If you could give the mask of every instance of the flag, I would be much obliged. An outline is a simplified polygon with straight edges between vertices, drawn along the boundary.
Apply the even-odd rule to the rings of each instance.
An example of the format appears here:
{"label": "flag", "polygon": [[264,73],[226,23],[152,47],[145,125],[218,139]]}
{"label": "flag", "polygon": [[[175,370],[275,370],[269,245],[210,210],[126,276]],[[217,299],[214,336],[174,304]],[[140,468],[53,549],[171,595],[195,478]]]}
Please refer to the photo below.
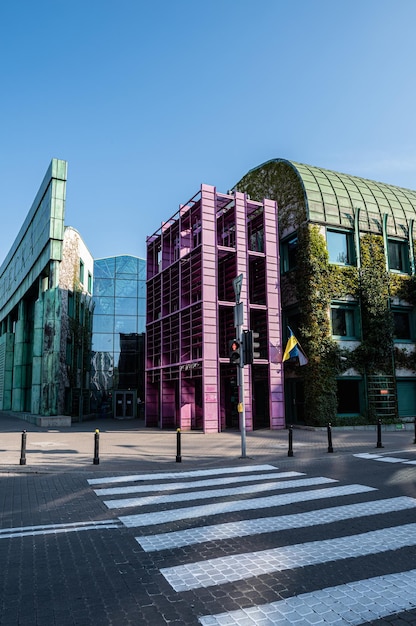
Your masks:
{"label": "flag", "polygon": [[290,335],[288,340],[286,346],[283,356],[282,361],[283,362],[287,360],[297,358],[300,366],[306,365],[308,362],[308,360],[292,330],[288,327]]}

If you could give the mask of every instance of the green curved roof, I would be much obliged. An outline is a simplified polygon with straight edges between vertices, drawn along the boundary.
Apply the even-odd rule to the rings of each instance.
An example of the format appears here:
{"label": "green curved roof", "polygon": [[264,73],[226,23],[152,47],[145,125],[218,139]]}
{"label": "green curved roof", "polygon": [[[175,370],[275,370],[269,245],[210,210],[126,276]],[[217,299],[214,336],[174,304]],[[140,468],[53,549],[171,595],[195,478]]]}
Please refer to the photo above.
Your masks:
{"label": "green curved roof", "polygon": [[[279,169],[290,168],[295,172],[303,189],[307,216],[310,221],[346,227],[351,227],[356,209],[360,208],[360,230],[380,233],[384,213],[388,215],[388,234],[403,237],[407,236],[409,221],[416,218],[416,191],[411,190],[317,167],[303,164],[283,159],[272,159],[250,171],[247,176],[252,176],[260,173],[265,168],[274,166]],[[279,180],[284,172],[280,172]]]}

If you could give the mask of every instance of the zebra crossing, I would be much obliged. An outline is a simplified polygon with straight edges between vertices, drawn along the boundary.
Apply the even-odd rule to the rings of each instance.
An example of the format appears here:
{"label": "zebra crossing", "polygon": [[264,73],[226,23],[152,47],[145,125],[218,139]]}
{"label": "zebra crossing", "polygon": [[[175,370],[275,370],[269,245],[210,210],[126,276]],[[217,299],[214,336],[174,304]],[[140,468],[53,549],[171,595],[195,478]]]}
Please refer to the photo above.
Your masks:
{"label": "zebra crossing", "polygon": [[410,460],[407,458],[398,457],[389,455],[378,454],[374,453],[359,453],[353,455],[354,457],[367,460],[373,460],[382,462],[387,463],[397,464],[412,465],[416,465],[416,460]]}
{"label": "zebra crossing", "polygon": [[[175,594],[197,594],[204,590],[225,590],[248,581],[255,587],[256,581],[272,580],[276,585],[284,572],[293,577],[294,592],[278,595],[271,602],[243,603],[236,608],[203,614],[200,610],[196,619],[201,626],[262,625],[363,624],[416,608],[416,569],[394,567],[382,574],[361,579],[358,572],[335,585],[313,585],[305,572],[346,562],[353,573],[355,563],[366,557],[376,558],[384,555],[390,565],[399,552],[416,548],[415,498],[406,496],[382,497],[376,488],[363,484],[343,484],[332,478],[293,471],[281,471],[273,465],[254,465],[240,468],[232,467],[177,472],[151,473],[91,479],[87,482],[107,507],[119,513],[117,521],[134,532],[136,542],[148,556],[160,554],[158,570]],[[317,540],[313,534],[315,528],[323,532],[325,538]]]}

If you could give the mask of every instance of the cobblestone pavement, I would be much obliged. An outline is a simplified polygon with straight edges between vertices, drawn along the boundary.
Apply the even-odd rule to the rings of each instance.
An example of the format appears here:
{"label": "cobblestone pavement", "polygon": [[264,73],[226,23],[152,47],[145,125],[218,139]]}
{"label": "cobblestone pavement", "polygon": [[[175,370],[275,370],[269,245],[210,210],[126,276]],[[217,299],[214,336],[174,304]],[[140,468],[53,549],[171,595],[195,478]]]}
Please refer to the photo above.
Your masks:
{"label": "cobblestone pavement", "polygon": [[[178,433],[145,430],[137,420],[115,423],[111,420],[79,424],[67,429],[41,429],[0,414],[0,564],[0,626],[179,625],[187,626],[355,624],[397,625],[416,624],[416,448],[413,431],[383,431],[380,447],[375,430],[333,431],[333,453],[328,452],[327,431],[293,430],[293,456],[288,454],[288,431],[247,433],[245,456],[238,432],[210,435],[183,433],[178,451]],[[20,464],[22,430],[27,428],[25,464]],[[99,433],[99,463],[94,462],[97,429]]]}

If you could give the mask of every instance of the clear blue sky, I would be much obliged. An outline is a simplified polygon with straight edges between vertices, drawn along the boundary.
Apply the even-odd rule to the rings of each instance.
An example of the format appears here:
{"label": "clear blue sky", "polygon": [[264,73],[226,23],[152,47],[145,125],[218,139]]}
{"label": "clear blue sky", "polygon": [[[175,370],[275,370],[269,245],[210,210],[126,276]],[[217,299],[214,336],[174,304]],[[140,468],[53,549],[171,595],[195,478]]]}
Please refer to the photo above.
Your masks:
{"label": "clear blue sky", "polygon": [[25,0],[9,1],[0,6],[0,129],[0,202],[2,221],[0,232],[0,261],[4,259],[30,207],[52,157],[68,160],[66,223],[78,230],[95,258],[126,253],[145,257],[145,240],[206,182],[224,193],[250,169],[270,159],[280,157],[416,189],[416,35],[416,0]]}

